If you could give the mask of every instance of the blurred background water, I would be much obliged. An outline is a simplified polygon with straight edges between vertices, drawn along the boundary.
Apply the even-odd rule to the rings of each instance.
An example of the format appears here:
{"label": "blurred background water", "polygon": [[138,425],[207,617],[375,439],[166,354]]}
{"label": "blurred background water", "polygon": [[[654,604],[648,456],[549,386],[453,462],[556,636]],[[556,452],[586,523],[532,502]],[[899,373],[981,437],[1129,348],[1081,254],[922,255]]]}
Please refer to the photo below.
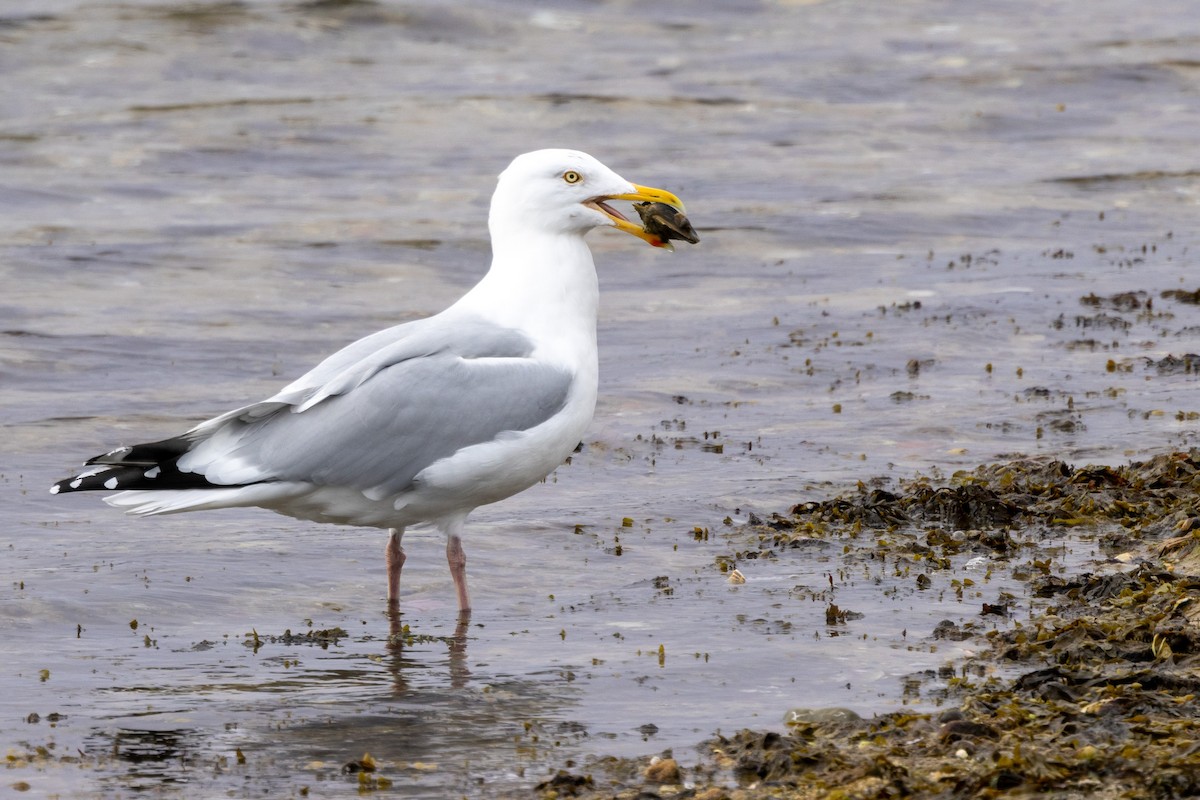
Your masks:
{"label": "blurred background water", "polygon": [[[733,2],[720,4],[604,2],[135,2],[8,0],[0,11],[0,524],[5,580],[0,597],[0,738],[11,757],[5,785],[76,797],[209,792],[325,796],[358,792],[341,765],[370,751],[400,792],[424,797],[516,793],[565,764],[672,749],[682,758],[716,729],[779,728],[790,706],[847,706],[865,714],[930,702],[905,692],[905,675],[950,664],[956,652],[928,638],[938,620],[975,618],[977,607],[935,593],[883,592],[874,580],[844,580],[835,599],[866,615],[835,636],[813,596],[840,567],[834,551],[739,564],[749,582],[733,588],[720,570],[747,519],[838,493],[871,478],[947,472],[1020,454],[1116,464],[1193,444],[1199,427],[1192,374],[1162,360],[1200,351],[1193,230],[1200,196],[1200,15],[1180,0],[1144,9],[1125,2]],[[703,242],[668,255],[606,230],[591,235],[602,287],[600,408],[583,450],[544,484],[474,516],[467,545],[477,612],[459,629],[440,540],[411,536],[401,619],[385,616],[381,533],[311,525],[252,510],[130,521],[88,496],[52,497],[45,490],[82,459],[117,445],[166,436],[230,407],[268,395],[334,349],[370,331],[439,311],[477,280],[487,266],[486,211],[495,176],[516,153],[551,145],[587,150],[633,181],[670,189],[685,199]]]}

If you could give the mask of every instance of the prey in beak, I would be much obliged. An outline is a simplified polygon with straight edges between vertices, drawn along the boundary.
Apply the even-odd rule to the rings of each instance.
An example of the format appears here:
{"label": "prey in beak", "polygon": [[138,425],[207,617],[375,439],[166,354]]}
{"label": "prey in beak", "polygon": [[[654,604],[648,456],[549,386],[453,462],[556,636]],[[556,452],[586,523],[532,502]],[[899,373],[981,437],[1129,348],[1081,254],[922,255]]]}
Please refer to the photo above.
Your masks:
{"label": "prey in beak", "polygon": [[665,203],[641,202],[633,205],[642,221],[644,230],[648,233],[655,234],[665,242],[674,238],[694,244],[699,242],[698,235],[683,211]]}
{"label": "prey in beak", "polygon": [[[673,250],[670,240],[675,238],[697,244],[699,238],[685,214],[683,202],[673,194],[664,190],[634,184],[635,192],[594,198],[584,203],[609,217],[616,228],[644,240],[653,246]],[[642,225],[633,222],[603,201],[607,200],[623,200],[633,202],[642,221]]]}

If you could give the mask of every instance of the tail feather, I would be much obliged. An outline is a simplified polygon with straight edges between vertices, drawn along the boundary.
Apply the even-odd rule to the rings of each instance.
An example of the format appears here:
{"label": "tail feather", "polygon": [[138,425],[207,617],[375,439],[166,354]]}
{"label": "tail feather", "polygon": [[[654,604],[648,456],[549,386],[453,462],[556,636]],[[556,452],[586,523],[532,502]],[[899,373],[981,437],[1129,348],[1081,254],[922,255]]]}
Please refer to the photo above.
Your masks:
{"label": "tail feather", "polygon": [[147,516],[236,507],[257,506],[272,508],[274,502],[288,499],[302,493],[307,488],[302,485],[279,482],[239,486],[210,488],[205,490],[161,490],[151,491],[139,490],[123,491],[103,498],[106,503],[136,516]]}

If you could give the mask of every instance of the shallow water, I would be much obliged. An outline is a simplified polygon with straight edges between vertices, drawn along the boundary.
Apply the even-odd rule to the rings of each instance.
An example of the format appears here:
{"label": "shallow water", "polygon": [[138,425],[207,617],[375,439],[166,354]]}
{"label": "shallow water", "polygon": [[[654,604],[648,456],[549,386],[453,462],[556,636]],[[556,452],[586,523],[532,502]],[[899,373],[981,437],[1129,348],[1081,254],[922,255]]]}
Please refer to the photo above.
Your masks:
{"label": "shallow water", "polygon": [[[1161,293],[1194,290],[1200,22],[1183,1],[1131,19],[1125,2],[998,4],[966,13],[956,4],[732,3],[700,13],[690,4],[471,4],[51,2],[7,3],[0,19],[0,497],[6,582],[0,600],[0,737],[15,760],[4,782],[69,796],[222,792],[353,794],[360,784],[340,766],[370,751],[386,777],[412,796],[501,794],[534,784],[567,762],[672,749],[683,759],[717,728],[778,727],[791,706],[848,706],[864,714],[931,703],[904,678],[951,663],[960,649],[929,638],[938,620],[975,620],[979,602],[944,591],[901,590],[840,564],[838,546],[738,564],[748,583],[730,586],[718,564],[743,549],[739,524],[873,479],[959,469],[1018,454],[1117,464],[1197,442],[1194,374],[1158,366],[1165,356],[1200,352],[1200,306]],[[686,200],[703,242],[668,255],[606,230],[589,237],[602,275],[602,400],[584,449],[540,487],[474,515],[467,544],[476,614],[456,631],[453,592],[436,537],[409,536],[401,620],[384,615],[381,534],[321,527],[249,510],[130,521],[88,496],[50,497],[45,489],[82,459],[121,443],[165,436],[228,407],[267,395],[336,347],[388,324],[437,312],[476,280],[488,262],[484,219],[494,177],[515,153],[546,145],[588,149],[633,181],[670,188]],[[824,625],[827,599],[865,615],[841,628]],[[280,636],[338,628],[346,632],[323,645]],[[1072,563],[1104,558],[1084,541],[1063,557]]]}

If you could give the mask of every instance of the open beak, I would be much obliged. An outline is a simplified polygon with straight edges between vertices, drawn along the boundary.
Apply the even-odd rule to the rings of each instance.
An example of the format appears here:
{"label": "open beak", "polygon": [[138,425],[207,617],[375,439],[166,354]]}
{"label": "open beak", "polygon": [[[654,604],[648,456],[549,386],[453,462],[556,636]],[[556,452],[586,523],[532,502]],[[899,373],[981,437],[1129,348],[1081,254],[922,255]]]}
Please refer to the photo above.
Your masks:
{"label": "open beak", "polygon": [[667,239],[656,232],[646,230],[643,226],[631,221],[614,208],[605,204],[604,200],[620,200],[636,202],[663,203],[677,209],[681,214],[685,211],[683,202],[673,194],[664,190],[634,184],[634,192],[600,197],[589,200],[586,204],[609,217],[616,228],[644,240],[653,246],[670,250],[674,249]]}

